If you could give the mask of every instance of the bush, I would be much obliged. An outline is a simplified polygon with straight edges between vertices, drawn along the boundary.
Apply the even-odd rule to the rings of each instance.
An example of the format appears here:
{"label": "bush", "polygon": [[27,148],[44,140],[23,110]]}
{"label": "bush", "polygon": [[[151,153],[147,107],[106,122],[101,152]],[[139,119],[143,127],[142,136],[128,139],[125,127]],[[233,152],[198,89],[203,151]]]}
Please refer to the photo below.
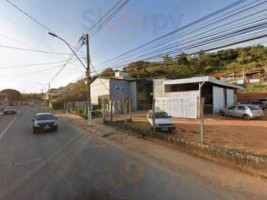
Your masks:
{"label": "bush", "polygon": [[64,101],[62,97],[57,97],[59,98],[56,98],[52,100],[51,101],[52,109],[57,110],[63,109],[64,107]]}

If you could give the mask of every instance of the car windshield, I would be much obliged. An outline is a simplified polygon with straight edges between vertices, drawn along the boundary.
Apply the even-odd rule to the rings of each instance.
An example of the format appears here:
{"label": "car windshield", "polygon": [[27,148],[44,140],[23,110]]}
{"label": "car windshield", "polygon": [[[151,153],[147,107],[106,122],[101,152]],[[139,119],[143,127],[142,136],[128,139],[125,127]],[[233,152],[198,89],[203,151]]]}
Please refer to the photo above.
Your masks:
{"label": "car windshield", "polygon": [[260,110],[259,106],[254,105],[250,105],[249,108],[252,110]]}
{"label": "car windshield", "polygon": [[165,112],[159,112],[161,113],[157,113],[155,114],[155,118],[170,118],[170,116]]}
{"label": "car windshield", "polygon": [[52,115],[50,114],[43,114],[41,115],[37,115],[36,118],[38,120],[52,120],[56,118]]}

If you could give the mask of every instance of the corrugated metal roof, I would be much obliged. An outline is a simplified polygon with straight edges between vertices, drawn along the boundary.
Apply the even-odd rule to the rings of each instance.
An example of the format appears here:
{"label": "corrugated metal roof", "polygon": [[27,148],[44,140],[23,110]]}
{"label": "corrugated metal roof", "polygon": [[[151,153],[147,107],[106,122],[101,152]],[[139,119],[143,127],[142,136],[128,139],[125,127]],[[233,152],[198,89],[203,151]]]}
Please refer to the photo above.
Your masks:
{"label": "corrugated metal roof", "polygon": [[196,83],[200,83],[207,82],[226,87],[238,89],[244,89],[243,87],[229,83],[222,81],[219,80],[215,78],[209,76],[206,76],[202,77],[196,77],[181,79],[170,80],[166,80],[164,81],[164,85],[184,84]]}

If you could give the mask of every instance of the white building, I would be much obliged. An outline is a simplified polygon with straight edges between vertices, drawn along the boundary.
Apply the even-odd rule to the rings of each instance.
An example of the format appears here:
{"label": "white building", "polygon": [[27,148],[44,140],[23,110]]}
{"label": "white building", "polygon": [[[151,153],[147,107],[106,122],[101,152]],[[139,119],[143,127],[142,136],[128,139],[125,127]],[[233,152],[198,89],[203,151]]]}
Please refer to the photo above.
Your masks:
{"label": "white building", "polygon": [[116,72],[114,78],[98,78],[94,80],[91,84],[91,100],[93,105],[98,105],[110,103],[111,100],[116,102],[115,110],[119,111],[123,111],[123,103],[126,99],[130,99],[132,103],[132,107],[133,111],[145,109],[150,109],[152,104],[153,98],[152,94],[153,82],[149,80],[141,80],[129,77],[127,73],[123,72]]}
{"label": "white building", "polygon": [[237,89],[242,89],[242,87],[221,81],[211,77],[205,76],[207,77],[198,77],[182,79],[170,80],[154,80],[154,85],[153,89],[154,97],[156,101],[156,109],[160,109],[166,111],[170,115],[175,117],[190,118],[198,118],[199,116],[200,98],[205,97],[204,113],[218,113],[220,109],[230,106],[234,105],[236,102],[236,97]]}

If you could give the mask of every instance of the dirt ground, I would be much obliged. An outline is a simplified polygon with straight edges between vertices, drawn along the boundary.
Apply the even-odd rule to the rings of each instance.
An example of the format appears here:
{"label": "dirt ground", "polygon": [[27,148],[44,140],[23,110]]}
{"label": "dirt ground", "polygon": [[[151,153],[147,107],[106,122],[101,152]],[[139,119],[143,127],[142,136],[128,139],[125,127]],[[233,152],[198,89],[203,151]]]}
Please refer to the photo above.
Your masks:
{"label": "dirt ground", "polygon": [[[151,164],[163,166],[179,174],[179,175],[191,178],[200,184],[227,192],[231,193],[237,199],[266,199],[267,193],[265,189],[267,185],[266,179],[262,179],[257,176],[252,176],[231,168],[229,168],[225,165],[220,165],[210,161],[196,157],[169,147],[125,133],[113,127],[102,125],[101,122],[94,121],[94,126],[89,130],[98,135],[97,131],[104,132],[108,134],[102,139],[117,143],[120,146],[136,153],[135,155],[141,155],[151,160]],[[70,114],[61,114],[60,117],[67,119],[72,125],[86,128],[86,121],[80,117]]]}
{"label": "dirt ground", "polygon": [[[204,120],[205,126],[205,143],[239,151],[256,155],[262,155],[267,156],[267,111],[265,111],[265,115],[262,119],[256,120],[245,121],[241,119],[236,118],[224,117],[217,115],[206,115]],[[185,119],[173,118],[177,125],[175,134],[179,137],[188,140],[186,141],[200,142],[200,121],[196,119]],[[144,112],[133,113],[133,121],[140,127],[149,128],[149,127],[146,121],[146,113]]]}

